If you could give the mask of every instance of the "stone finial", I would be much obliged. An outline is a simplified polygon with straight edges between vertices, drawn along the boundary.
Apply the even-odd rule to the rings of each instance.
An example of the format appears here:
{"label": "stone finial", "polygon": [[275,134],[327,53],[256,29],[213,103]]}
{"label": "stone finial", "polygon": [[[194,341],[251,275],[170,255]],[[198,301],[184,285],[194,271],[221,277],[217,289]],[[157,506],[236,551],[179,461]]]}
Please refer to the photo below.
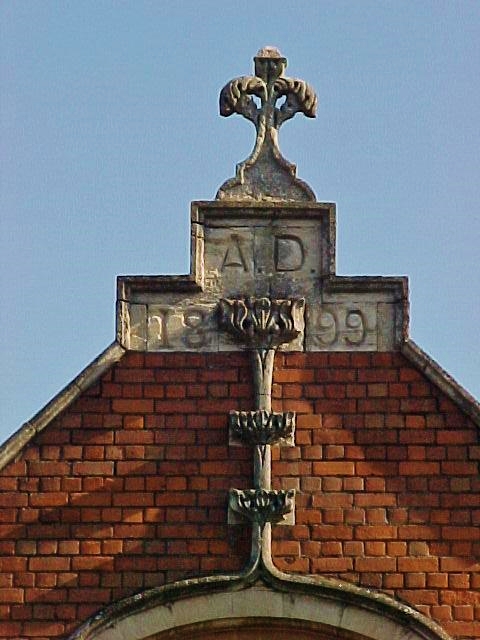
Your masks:
{"label": "stone finial", "polygon": [[[288,62],[275,47],[263,47],[254,58],[255,76],[243,76],[232,80],[222,89],[219,100],[220,114],[227,117],[237,112],[256,126],[256,142],[252,152],[248,158],[237,166],[236,177],[229,180],[222,185],[217,194],[217,199],[240,200],[260,200],[315,201],[315,196],[308,185],[296,177],[296,167],[283,158],[278,146],[278,130],[283,123],[299,112],[311,118],[316,116],[317,98],[315,92],[305,81],[286,77],[283,74]],[[284,99],[283,105],[277,107],[277,101]]]}

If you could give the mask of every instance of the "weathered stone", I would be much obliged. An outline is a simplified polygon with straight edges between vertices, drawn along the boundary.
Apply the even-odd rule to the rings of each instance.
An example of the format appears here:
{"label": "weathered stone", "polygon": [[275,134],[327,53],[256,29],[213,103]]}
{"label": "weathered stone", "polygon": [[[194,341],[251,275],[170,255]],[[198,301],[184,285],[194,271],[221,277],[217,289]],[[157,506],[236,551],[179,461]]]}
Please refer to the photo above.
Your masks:
{"label": "weathered stone", "polygon": [[[396,345],[400,344],[402,340],[402,329],[401,318],[399,319],[397,317],[396,305],[394,303],[378,302],[377,307],[377,351],[387,351],[395,349]],[[400,319],[400,324],[396,321]]]}
{"label": "weathered stone", "polygon": [[278,524],[293,524],[292,517],[294,514],[295,490],[291,489],[286,491],[278,490],[251,489],[245,490],[231,489],[229,495],[229,524],[236,524],[246,519],[256,523],[263,527],[268,522]]}
{"label": "weathered stone", "polygon": [[294,412],[277,413],[264,411],[231,411],[229,415],[229,422],[230,444],[235,444],[240,442],[255,445],[265,445],[280,444],[293,446],[294,442],[295,422],[296,417]]}
{"label": "weathered stone", "polygon": [[301,297],[305,299],[305,328],[301,317],[297,323],[298,336],[279,347],[282,351],[390,350],[397,348],[407,333],[406,288],[405,279],[368,277],[356,278],[335,276],[335,207],[329,204],[272,203],[268,204],[221,202],[192,204],[192,225],[191,276],[134,276],[118,279],[117,334],[120,344],[127,349],[157,351],[236,351],[244,348],[232,335],[218,330],[215,310],[220,299],[244,298],[249,295],[258,298],[291,299]]}
{"label": "weathered stone", "polygon": [[318,279],[323,275],[322,249],[326,250],[322,241],[320,225],[309,222],[299,222],[291,220],[287,227],[284,222],[275,222],[269,227],[256,227],[254,248],[255,254],[255,269],[258,289],[259,283],[263,284],[263,289],[278,297],[287,297],[311,294],[318,283]]}
{"label": "weathered stone", "polygon": [[276,300],[265,297],[228,300],[222,298],[219,302],[219,327],[233,335],[248,348],[259,349],[268,349],[275,348],[284,343],[288,343],[297,338],[301,332],[303,321],[304,299]]}
{"label": "weathered stone", "polygon": [[129,349],[142,351],[145,350],[147,339],[147,330],[146,305],[142,304],[135,304],[130,306],[129,313]]}
{"label": "weathered stone", "polygon": [[216,292],[227,291],[231,296],[240,295],[246,291],[255,292],[254,234],[254,229],[235,225],[228,227],[205,227],[205,260],[206,288]]}
{"label": "weathered stone", "polygon": [[356,302],[347,303],[327,304],[313,303],[308,306],[306,324],[306,349],[310,351],[349,351],[354,350],[369,351],[377,349],[377,306],[375,302]]}
{"label": "weathered stone", "polygon": [[169,350],[174,351],[218,351],[218,334],[215,316],[215,306],[211,304],[204,304],[199,301],[195,303],[180,303],[176,305],[148,305],[148,351],[155,351]]}
{"label": "weathered stone", "polygon": [[[228,82],[220,93],[220,114],[226,117],[238,112],[256,126],[256,141],[253,151],[247,159],[237,166],[236,177],[224,183],[217,193],[217,199],[254,200],[314,201],[315,197],[310,187],[296,177],[296,167],[283,159],[278,146],[278,131],[283,122],[291,118],[299,111],[312,118],[316,115],[317,98],[312,88],[302,80],[288,78],[283,75],[287,62],[277,49],[269,46],[260,51],[255,58],[255,76],[244,76]],[[261,103],[258,108],[252,96],[256,97]],[[285,99],[280,107],[275,106],[280,99]]]}
{"label": "weathered stone", "polygon": [[332,578],[315,577],[281,572],[271,562],[259,568],[261,579],[250,573],[229,576],[227,581],[224,574],[190,579],[144,591],[129,597],[99,612],[71,636],[69,640],[141,640],[148,638],[169,637],[183,640],[192,636],[192,629],[198,629],[203,637],[233,638],[237,636],[264,638],[289,635],[299,640],[316,637],[368,638],[374,640],[450,640],[450,636],[433,621],[408,605],[394,599],[389,595]]}

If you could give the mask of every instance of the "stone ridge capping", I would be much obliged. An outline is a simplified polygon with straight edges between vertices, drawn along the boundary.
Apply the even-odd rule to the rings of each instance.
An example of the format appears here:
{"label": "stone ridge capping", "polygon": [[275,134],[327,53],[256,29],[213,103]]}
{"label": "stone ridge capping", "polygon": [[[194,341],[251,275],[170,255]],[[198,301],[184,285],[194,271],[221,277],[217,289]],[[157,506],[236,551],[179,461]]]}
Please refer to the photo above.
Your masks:
{"label": "stone ridge capping", "polygon": [[282,218],[302,218],[319,217],[319,211],[325,210],[334,216],[331,222],[335,223],[335,211],[336,207],[335,203],[329,202],[292,202],[280,199],[268,201],[255,201],[249,202],[233,200],[218,201],[200,200],[191,201],[191,210],[192,222],[203,223],[205,216],[205,211],[208,210],[207,216],[223,216],[227,210],[230,216],[237,216],[240,218],[247,218],[250,216],[258,216],[262,210],[266,212],[270,215],[274,212],[275,217]]}
{"label": "stone ridge capping", "polygon": [[192,275],[136,275],[132,276],[117,276],[117,291],[118,301],[128,301],[133,293],[147,293],[153,290],[160,290],[163,292],[191,292],[195,293],[202,290],[201,283]]}
{"label": "stone ridge capping", "polygon": [[85,391],[91,386],[107,371],[122,358],[126,351],[119,343],[115,341],[87,366],[50,401],[28,421],[26,422],[0,446],[0,470],[15,458],[36,434],[44,430],[60,413],[66,409]]}

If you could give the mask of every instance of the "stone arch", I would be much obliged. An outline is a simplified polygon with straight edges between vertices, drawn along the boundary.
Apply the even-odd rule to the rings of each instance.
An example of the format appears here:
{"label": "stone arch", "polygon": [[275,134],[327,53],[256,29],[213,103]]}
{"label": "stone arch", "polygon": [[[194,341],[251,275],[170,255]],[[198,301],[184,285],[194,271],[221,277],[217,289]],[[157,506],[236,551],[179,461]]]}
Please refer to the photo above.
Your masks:
{"label": "stone arch", "polygon": [[271,638],[273,629],[277,640],[354,640],[451,640],[450,636],[435,623],[410,607],[397,602],[384,594],[376,593],[344,583],[324,580],[316,581],[300,576],[291,577],[282,584],[277,580],[257,580],[249,585],[240,579],[211,578],[186,581],[142,593],[111,606],[88,622],[71,636],[70,640],[195,640],[266,640]]}
{"label": "stone arch", "polygon": [[366,636],[351,632],[333,629],[327,625],[302,620],[281,618],[244,618],[225,619],[185,626],[150,636],[147,640],[269,640],[273,639],[278,640],[330,640],[369,640]]}

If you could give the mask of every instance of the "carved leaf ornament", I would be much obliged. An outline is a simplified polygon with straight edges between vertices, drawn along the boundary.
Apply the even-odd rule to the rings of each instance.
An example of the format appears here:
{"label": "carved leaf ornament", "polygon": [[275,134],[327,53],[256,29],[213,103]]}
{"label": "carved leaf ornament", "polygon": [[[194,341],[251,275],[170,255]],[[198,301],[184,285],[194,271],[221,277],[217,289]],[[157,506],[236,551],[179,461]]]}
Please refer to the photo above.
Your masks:
{"label": "carved leaf ornament", "polygon": [[[220,115],[227,117],[235,113],[241,114],[256,125],[259,121],[259,115],[267,111],[267,106],[273,110],[271,121],[266,124],[278,129],[284,121],[294,116],[297,112],[301,112],[308,117],[316,117],[317,97],[311,86],[303,80],[284,77],[283,72],[286,66],[286,59],[282,57],[279,51],[273,47],[264,47],[255,58],[255,68],[256,76],[244,76],[234,79],[227,83],[220,93],[219,103]],[[259,97],[262,106],[257,107],[252,95]],[[276,104],[283,97],[287,97],[284,103],[279,109]]]}
{"label": "carved leaf ornament", "polygon": [[289,514],[293,509],[295,493],[295,489],[274,491],[276,490],[254,489],[246,490],[230,489],[230,506],[232,510],[242,515],[248,519],[263,526],[266,522],[277,523],[282,521],[285,515]]}
{"label": "carved leaf ornament", "polygon": [[274,300],[264,297],[255,299],[248,297],[244,299],[221,299],[219,303],[219,321],[220,327],[226,330],[252,348],[267,349],[272,348],[295,339],[301,333],[295,326],[296,315],[303,309],[304,299]]}
{"label": "carved leaf ornament", "polygon": [[287,99],[280,109],[280,114],[277,114],[277,121],[282,113],[284,117],[281,120],[281,122],[293,116],[296,112],[301,112],[306,116],[312,118],[316,117],[317,101],[317,97],[313,89],[309,84],[302,80],[284,77],[282,77],[275,81],[273,90],[276,101],[285,95]]}
{"label": "carved leaf ornament", "polygon": [[287,439],[293,436],[295,425],[295,412],[276,413],[265,411],[232,411],[229,416],[230,426],[233,434],[241,440],[252,445],[269,445],[277,443],[282,439]]}
{"label": "carved leaf ornament", "polygon": [[265,83],[261,78],[250,76],[244,76],[233,80],[222,89],[219,100],[220,115],[227,117],[235,113],[242,115],[253,122],[256,126],[258,119],[258,109],[254,101],[250,96],[254,95],[260,98],[261,101],[266,101],[267,97],[267,88]]}

